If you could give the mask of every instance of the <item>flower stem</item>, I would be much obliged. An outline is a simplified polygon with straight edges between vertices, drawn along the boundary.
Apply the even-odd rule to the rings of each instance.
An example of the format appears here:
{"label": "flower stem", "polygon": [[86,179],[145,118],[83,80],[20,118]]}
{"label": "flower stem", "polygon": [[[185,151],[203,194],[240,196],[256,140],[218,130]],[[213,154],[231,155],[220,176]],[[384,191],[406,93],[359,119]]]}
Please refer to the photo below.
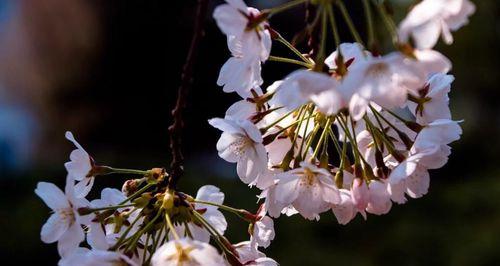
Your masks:
{"label": "flower stem", "polygon": [[375,0],[373,0],[373,2],[377,7],[378,12],[379,12],[386,27],[392,37],[392,41],[395,46],[398,42],[398,39],[397,28],[394,22],[387,12],[385,8],[382,3],[384,2],[379,3]]}
{"label": "flower stem", "polygon": [[325,141],[327,133],[330,129],[331,119],[329,116],[328,118],[325,125],[324,129],[321,134],[315,149],[313,155],[311,159],[312,160],[318,155],[321,144]]}
{"label": "flower stem", "polygon": [[148,174],[148,171],[138,170],[132,169],[128,169],[116,168],[108,167],[108,170],[111,171],[107,174],[128,174],[141,175],[143,176]]}
{"label": "flower stem", "polygon": [[310,63],[311,61],[311,60],[307,58],[299,51],[289,42],[279,34],[278,35],[276,39],[276,40],[283,44],[299,57],[306,63]]}
{"label": "flower stem", "polygon": [[248,221],[249,220],[242,215],[242,214],[249,213],[248,211],[241,209],[237,209],[226,205],[220,204],[215,203],[201,200],[194,200],[195,203],[204,204],[208,205],[215,206],[221,209],[232,213],[236,215],[240,218],[246,221]]}
{"label": "flower stem", "polygon": [[126,199],[124,201],[120,202],[120,205],[125,203],[134,199],[138,196],[140,195],[152,186],[155,185],[152,183],[148,183],[140,189],[135,192],[130,196]]}
{"label": "flower stem", "polygon": [[173,236],[174,236],[175,240],[179,241],[180,239],[180,238],[177,233],[174,226],[173,225],[171,221],[170,216],[168,213],[165,213],[165,215],[166,221],[170,231],[171,231]]}
{"label": "flower stem", "polygon": [[337,0],[336,3],[339,8],[340,12],[341,12],[346,23],[355,41],[363,45],[364,47],[364,44],[358,32],[355,27],[353,22],[342,0]]}
{"label": "flower stem", "polygon": [[269,14],[269,16],[273,15],[286,10],[294,7],[303,3],[307,2],[309,0],[293,0],[295,1],[291,1],[279,6],[274,7],[263,11],[264,14],[264,12],[268,14]]}
{"label": "flower stem", "polygon": [[374,33],[373,18],[369,0],[362,0],[363,3],[366,20],[367,28],[367,41],[368,49],[372,49],[374,44]]}
{"label": "flower stem", "polygon": [[297,60],[282,57],[274,56],[269,56],[268,60],[270,61],[287,63],[299,65],[307,68],[311,68],[312,66],[312,64],[304,62]]}
{"label": "flower stem", "polygon": [[330,23],[332,29],[332,33],[334,38],[335,44],[337,48],[339,47],[341,42],[340,40],[340,36],[339,36],[337,23],[336,23],[334,14],[333,9],[331,5],[328,5],[327,10]]}

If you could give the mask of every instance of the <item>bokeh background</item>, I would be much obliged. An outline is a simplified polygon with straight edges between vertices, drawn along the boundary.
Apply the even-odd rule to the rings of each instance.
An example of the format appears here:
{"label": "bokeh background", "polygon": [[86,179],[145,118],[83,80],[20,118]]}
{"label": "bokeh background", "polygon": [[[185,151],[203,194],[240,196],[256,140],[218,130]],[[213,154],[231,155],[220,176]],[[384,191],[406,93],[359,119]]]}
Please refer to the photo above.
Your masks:
{"label": "bokeh background", "polygon": [[[39,231],[49,214],[49,209],[32,193],[38,181],[54,182],[62,187],[65,177],[64,163],[73,147],[64,137],[64,131],[70,130],[99,163],[120,167],[143,169],[169,165],[167,127],[190,37],[196,1],[134,0],[107,1],[89,0],[0,0],[0,257],[3,265],[55,265],[58,260],[56,245],[44,245],[39,238]],[[452,145],[454,151],[445,167],[433,172],[430,193],[420,200],[411,200],[404,206],[395,205],[389,214],[381,217],[370,216],[366,222],[359,216],[347,226],[338,225],[332,213],[325,213],[319,222],[307,222],[297,216],[278,219],[275,224],[277,237],[266,253],[285,265],[500,265],[500,89],[500,2],[495,0],[476,0],[478,9],[468,26],[456,33],[454,46],[438,45],[438,49],[453,60],[456,79],[451,92],[451,105],[455,119],[463,119],[464,134],[460,141]],[[200,185],[213,184],[223,188],[227,204],[255,210],[256,191],[248,188],[237,179],[234,167],[218,158],[215,147],[219,132],[208,125],[207,119],[223,115],[226,108],[237,99],[237,95],[223,93],[216,83],[219,69],[229,55],[224,37],[208,14],[206,24],[206,35],[199,55],[186,114],[186,128],[184,135],[187,175],[180,181],[180,188],[193,194]],[[288,39],[303,26],[304,14],[299,8],[272,18],[272,24]],[[264,80],[280,79],[294,68],[271,62],[264,65]],[[227,215],[231,225],[227,232],[234,242],[246,239],[244,224]],[[100,177],[91,197],[98,197],[96,191],[105,186],[119,187],[125,176]],[[346,1],[358,27],[363,32],[362,1]],[[392,0],[397,20],[413,1]],[[279,0],[261,0],[246,2],[262,9],[279,4]],[[276,44],[272,54],[285,55],[285,51]],[[350,42],[350,36],[343,30],[343,39]],[[211,1],[210,10],[222,1]],[[382,51],[388,46],[381,42]]]}

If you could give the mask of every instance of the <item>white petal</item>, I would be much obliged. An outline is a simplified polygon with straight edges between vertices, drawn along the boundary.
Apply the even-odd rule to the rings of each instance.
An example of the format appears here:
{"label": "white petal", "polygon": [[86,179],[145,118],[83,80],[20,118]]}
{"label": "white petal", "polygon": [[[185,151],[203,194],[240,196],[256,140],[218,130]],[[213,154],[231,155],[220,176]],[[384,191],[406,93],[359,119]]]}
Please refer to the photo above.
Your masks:
{"label": "white petal", "polygon": [[69,226],[69,223],[63,220],[57,212],[53,213],[42,227],[41,232],[41,240],[45,243],[52,243],[60,239],[63,234],[65,233]]}
{"label": "white petal", "polygon": [[58,242],[58,249],[59,253],[62,257],[66,256],[72,252],[74,250],[78,248],[79,244],[83,241],[85,237],[84,232],[80,225],[76,223],[73,223],[68,229],[61,237]]}
{"label": "white petal", "polygon": [[65,194],[58,187],[51,183],[43,182],[38,182],[36,190],[35,188],[35,193],[43,200],[48,207],[54,210],[65,208],[69,208],[69,203]]}

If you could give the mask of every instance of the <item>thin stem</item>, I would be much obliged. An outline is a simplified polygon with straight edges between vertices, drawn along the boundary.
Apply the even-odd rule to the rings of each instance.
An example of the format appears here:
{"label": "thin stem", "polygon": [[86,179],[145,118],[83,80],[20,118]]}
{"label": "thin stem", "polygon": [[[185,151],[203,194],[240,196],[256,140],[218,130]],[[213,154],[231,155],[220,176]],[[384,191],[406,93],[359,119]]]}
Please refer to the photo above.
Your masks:
{"label": "thin stem", "polygon": [[168,213],[165,213],[165,216],[168,227],[175,239],[175,240],[179,241],[180,239],[180,238],[177,233],[174,226],[173,225],[171,221],[170,217]]}
{"label": "thin stem", "polygon": [[318,155],[321,144],[325,141],[327,133],[330,129],[331,118],[329,116],[328,118],[325,125],[324,129],[321,135],[320,134],[320,139],[319,139],[316,147],[313,153],[313,155],[311,159],[312,160]]}
{"label": "thin stem", "polygon": [[261,130],[266,131],[268,130],[277,124],[282,121],[286,118],[298,110],[296,109],[294,109],[283,116],[279,118],[267,126],[261,129]]}
{"label": "thin stem", "polygon": [[[232,213],[236,215],[240,218],[246,221],[249,221],[243,215],[242,217],[242,213],[247,212],[247,211],[241,209],[237,209],[226,205],[220,204],[215,203],[201,200],[194,200],[195,203],[204,204],[208,205],[215,206],[221,209]],[[196,211],[195,209],[194,211]]]}
{"label": "thin stem", "polygon": [[390,16],[387,13],[382,3],[377,3],[377,1],[373,0],[373,2],[377,7],[377,9],[380,14],[385,25],[392,37],[392,41],[394,45],[398,43],[398,39],[397,28],[394,22]]}
{"label": "thin stem", "polygon": [[299,51],[289,42],[285,39],[279,34],[278,35],[276,39],[276,40],[283,44],[287,47],[294,53],[299,57],[306,63],[310,63],[311,61],[311,60],[307,58]]}
{"label": "thin stem", "polygon": [[363,3],[366,20],[367,28],[367,44],[369,49],[372,49],[374,44],[374,33],[373,18],[371,9],[370,5],[369,0],[362,0]]}
{"label": "thin stem", "polygon": [[126,237],[132,228],[137,222],[141,217],[141,215],[137,215],[137,216],[134,220],[130,225],[120,237],[117,241],[113,247],[111,247],[111,250],[114,250],[118,248],[124,241]]}
{"label": "thin stem", "polygon": [[316,58],[316,65],[318,64],[322,67],[318,70],[321,70],[324,63],[327,37],[327,11],[328,10],[323,7],[321,10],[321,19],[322,23],[321,30],[321,39],[319,52]]}
{"label": "thin stem", "polygon": [[88,210],[92,212],[100,211],[105,210],[117,210],[115,209],[130,207],[135,206],[135,204],[127,204],[123,205],[119,205],[111,206],[96,208],[89,208]]}
{"label": "thin stem", "polygon": [[140,195],[152,186],[155,185],[152,183],[148,183],[140,189],[135,192],[130,196],[126,199],[121,202],[120,201],[120,205],[124,204],[129,201],[130,201]]}
{"label": "thin stem", "polygon": [[206,221],[202,215],[195,211],[194,210],[193,214],[198,221],[208,230],[211,235],[215,236],[214,238],[216,242],[223,251],[230,254],[233,254],[220,239],[222,239],[223,236],[209,223]]}
{"label": "thin stem", "polygon": [[134,234],[134,236],[131,241],[132,242],[128,243],[128,247],[127,250],[131,250],[134,249],[140,237],[152,227],[157,219],[160,217],[161,213],[161,211],[158,211],[155,217],[144,226],[141,230]]}
{"label": "thin stem", "polygon": [[262,12],[265,12],[269,14],[269,16],[273,15],[286,10],[294,7],[303,3],[307,2],[309,0],[293,0],[295,1],[291,1],[279,6],[274,7],[264,11]]}
{"label": "thin stem", "polygon": [[332,29],[332,33],[334,38],[335,44],[337,48],[340,46],[341,40],[340,42],[340,37],[338,31],[337,23],[336,23],[334,14],[333,9],[331,5],[328,5],[327,7],[328,15],[330,23]]}
{"label": "thin stem", "polygon": [[180,86],[178,88],[176,104],[172,111],[173,123],[169,126],[168,130],[170,134],[170,147],[172,155],[172,160],[170,165],[171,169],[170,177],[168,181],[168,188],[175,188],[178,181],[184,173],[183,166],[184,157],[183,156],[181,146],[181,135],[184,124],[182,113],[186,106],[187,93],[192,83],[192,79],[194,66],[197,56],[201,40],[203,36],[203,30],[204,22],[208,8],[208,0],[198,0],[193,34],[187,58],[183,67]]}
{"label": "thin stem", "polygon": [[312,64],[303,62],[301,61],[287,58],[275,56],[269,56],[268,61],[280,62],[294,64],[302,66],[307,68],[311,68],[312,66]]}
{"label": "thin stem", "polygon": [[110,171],[109,174],[128,174],[141,175],[143,176],[148,174],[148,171],[139,170],[131,169],[127,169],[117,168],[107,167],[109,170]]}
{"label": "thin stem", "polygon": [[341,12],[346,23],[355,41],[363,45],[364,47],[364,44],[358,32],[355,27],[353,22],[342,0],[337,0],[336,3],[339,8],[340,12]]}

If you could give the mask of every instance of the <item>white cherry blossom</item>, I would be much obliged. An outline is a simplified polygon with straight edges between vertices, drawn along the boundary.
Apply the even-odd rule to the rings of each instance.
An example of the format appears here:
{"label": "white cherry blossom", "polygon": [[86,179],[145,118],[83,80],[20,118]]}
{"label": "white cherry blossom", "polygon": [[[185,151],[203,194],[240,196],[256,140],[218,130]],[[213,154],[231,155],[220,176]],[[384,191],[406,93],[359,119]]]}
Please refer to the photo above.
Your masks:
{"label": "white cherry blossom", "polygon": [[412,112],[416,117],[418,123],[423,124],[428,124],[439,119],[451,119],[451,112],[449,108],[449,99],[448,94],[451,88],[451,84],[455,78],[451,75],[439,74],[434,74],[428,81],[426,85],[421,89],[418,92],[417,98],[422,101],[421,103],[409,102],[408,106]]}
{"label": "white cherry blossom", "polygon": [[239,260],[243,265],[260,266],[277,266],[278,264],[276,261],[270,258],[266,257],[266,255],[258,250],[255,245],[254,245],[249,241],[245,241],[234,245],[234,247],[237,252],[239,256]]}
{"label": "white cherry blossom", "polygon": [[53,213],[42,227],[41,234],[41,240],[45,243],[49,243],[58,242],[58,251],[61,256],[67,255],[77,248],[81,242],[85,239],[85,235],[81,225],[89,225],[93,215],[81,216],[78,212],[79,207],[89,207],[89,202],[82,198],[75,198],[72,183],[73,181],[68,177],[65,193],[52,183],[42,182],[38,183],[35,192],[45,203],[48,207],[52,209]]}
{"label": "white cherry blossom", "polygon": [[340,90],[351,95],[349,106],[350,113],[354,120],[359,120],[365,114],[371,101],[372,101],[383,107],[388,108],[400,107],[406,102],[408,91],[417,89],[425,83],[426,74],[420,70],[414,59],[407,58],[398,53],[393,53],[385,56],[369,59],[351,67],[348,74],[343,81]]}
{"label": "white cherry blossom", "polygon": [[223,131],[223,132],[217,144],[217,149],[219,152],[219,156],[229,162],[237,163],[237,171],[238,175],[243,182],[247,184],[253,185],[260,174],[264,172],[267,168],[267,154],[264,146],[262,143],[262,136],[258,128],[248,120],[232,120],[215,118],[208,121],[212,126]]}
{"label": "white cherry blossom", "polygon": [[[222,235],[223,235],[227,227],[227,223],[225,218],[223,214],[218,210],[218,207],[201,203],[195,203],[194,206],[195,210],[203,210],[202,213],[203,218],[208,222]],[[211,202],[217,204],[223,204],[224,198],[224,193],[220,191],[220,189],[212,185],[206,185],[199,188],[196,196],[196,200]],[[188,223],[188,226],[194,240],[203,242],[208,243],[210,239],[210,234],[205,228],[193,223]],[[184,233],[184,225],[180,225],[182,226],[177,226],[178,232],[182,234]]]}
{"label": "white cherry blossom", "polygon": [[78,181],[75,187],[75,195],[82,198],[86,196],[90,191],[93,185],[94,181],[94,176],[92,176],[91,172],[93,168],[93,160],[90,156],[85,150],[75,139],[73,135],[70,131],[66,131],[65,137],[75,145],[77,149],[73,150],[70,155],[70,161],[64,164],[68,172],[68,174],[74,180]]}
{"label": "white cherry blossom", "polygon": [[156,250],[152,257],[151,262],[151,266],[175,266],[179,265],[188,266],[211,265],[226,265],[223,258],[214,247],[206,243],[187,238],[183,238],[179,240],[172,240],[164,244]]}
{"label": "white cherry blossom", "polygon": [[401,41],[406,42],[412,37],[417,48],[422,49],[432,48],[437,42],[441,35],[445,43],[450,45],[453,41],[453,37],[450,31],[455,31],[464,25],[468,23],[468,17],[475,12],[475,6],[470,0],[424,0],[413,7],[413,8],[399,26],[399,37]]}
{"label": "white cherry blossom", "polygon": [[86,248],[79,248],[69,255],[69,256],[61,258],[58,264],[60,266],[72,266],[76,265],[81,266],[114,266],[119,265],[136,266],[141,265],[134,261],[125,255],[117,252],[101,250],[90,250]]}
{"label": "white cherry blossom", "polygon": [[304,217],[308,219],[319,219],[319,214],[329,209],[330,205],[340,202],[340,197],[338,189],[335,186],[332,175],[325,169],[319,168],[307,162],[302,162],[300,168],[294,169],[277,175],[278,182],[276,186],[275,196],[276,200],[285,206],[291,205]]}

